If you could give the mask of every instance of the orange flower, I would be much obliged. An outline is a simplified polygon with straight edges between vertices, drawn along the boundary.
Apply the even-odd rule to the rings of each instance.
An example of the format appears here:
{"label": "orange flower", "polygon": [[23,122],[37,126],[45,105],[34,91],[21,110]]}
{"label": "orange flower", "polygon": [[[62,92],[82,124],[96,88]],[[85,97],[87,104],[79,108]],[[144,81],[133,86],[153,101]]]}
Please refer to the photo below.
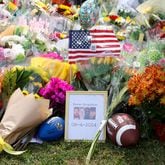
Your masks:
{"label": "orange flower", "polygon": [[129,105],[140,105],[140,101],[135,97],[131,95],[129,101]]}
{"label": "orange flower", "polygon": [[152,101],[158,98],[159,98],[160,102],[163,103],[165,102],[164,100],[165,94],[165,72],[162,67],[161,67],[157,65],[151,65],[153,66],[148,66],[143,73],[139,74],[136,75],[131,78],[130,79],[128,82],[128,88],[130,92],[131,95],[129,100],[129,104],[132,105],[138,105],[146,101]]}

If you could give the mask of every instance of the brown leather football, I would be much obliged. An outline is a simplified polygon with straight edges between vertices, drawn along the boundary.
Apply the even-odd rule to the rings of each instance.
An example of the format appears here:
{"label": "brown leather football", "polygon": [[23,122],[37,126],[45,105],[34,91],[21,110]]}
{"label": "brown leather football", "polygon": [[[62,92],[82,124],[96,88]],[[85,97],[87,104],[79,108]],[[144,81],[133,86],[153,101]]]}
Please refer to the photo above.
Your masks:
{"label": "brown leather football", "polygon": [[111,140],[114,143],[120,146],[128,147],[129,146],[136,145],[138,143],[140,135],[138,124],[136,122],[130,115],[123,113],[117,113],[113,115],[112,116],[109,120],[108,118],[107,127],[107,132],[108,136]]}

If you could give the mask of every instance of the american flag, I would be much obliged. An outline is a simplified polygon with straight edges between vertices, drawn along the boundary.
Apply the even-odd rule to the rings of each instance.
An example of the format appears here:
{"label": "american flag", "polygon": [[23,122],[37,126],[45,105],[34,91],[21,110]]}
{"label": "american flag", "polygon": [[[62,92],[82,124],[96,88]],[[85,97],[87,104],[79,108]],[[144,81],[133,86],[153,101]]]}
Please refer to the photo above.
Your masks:
{"label": "american flag", "polygon": [[92,30],[70,30],[69,33],[69,44],[68,59],[69,63],[74,63],[87,60],[92,57],[103,56],[120,56],[120,50],[121,52],[120,45],[120,44],[115,35],[113,31],[114,30],[108,30],[94,29]]}

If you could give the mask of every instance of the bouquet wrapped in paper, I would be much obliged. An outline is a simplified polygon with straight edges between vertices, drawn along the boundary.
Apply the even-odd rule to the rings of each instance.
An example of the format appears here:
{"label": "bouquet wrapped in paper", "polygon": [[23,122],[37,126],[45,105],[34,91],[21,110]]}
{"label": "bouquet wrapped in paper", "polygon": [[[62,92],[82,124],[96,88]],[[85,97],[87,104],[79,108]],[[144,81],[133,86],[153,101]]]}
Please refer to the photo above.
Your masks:
{"label": "bouquet wrapped in paper", "polygon": [[[37,99],[36,100],[33,94],[30,94],[25,96],[20,89],[17,89],[11,96],[8,103],[6,110],[2,119],[0,123],[0,138],[4,140],[7,143],[12,145],[13,144],[20,139],[27,133],[35,128],[45,120],[52,114],[49,110],[49,101],[45,99],[41,98]],[[1,143],[0,146],[2,145]]]}

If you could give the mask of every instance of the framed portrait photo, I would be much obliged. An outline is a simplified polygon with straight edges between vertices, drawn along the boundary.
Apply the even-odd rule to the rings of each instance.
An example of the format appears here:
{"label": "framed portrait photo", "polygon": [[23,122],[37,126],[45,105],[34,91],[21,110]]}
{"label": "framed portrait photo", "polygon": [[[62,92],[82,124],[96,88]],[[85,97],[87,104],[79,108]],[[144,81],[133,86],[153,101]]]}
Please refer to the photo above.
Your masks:
{"label": "framed portrait photo", "polygon": [[[102,121],[105,120],[105,116],[107,105],[107,91],[68,91],[66,94],[66,101],[65,122],[65,141],[92,141],[96,134],[100,126]],[[99,141],[103,141],[104,142],[106,138],[106,129],[103,129],[102,133],[99,139]]]}

